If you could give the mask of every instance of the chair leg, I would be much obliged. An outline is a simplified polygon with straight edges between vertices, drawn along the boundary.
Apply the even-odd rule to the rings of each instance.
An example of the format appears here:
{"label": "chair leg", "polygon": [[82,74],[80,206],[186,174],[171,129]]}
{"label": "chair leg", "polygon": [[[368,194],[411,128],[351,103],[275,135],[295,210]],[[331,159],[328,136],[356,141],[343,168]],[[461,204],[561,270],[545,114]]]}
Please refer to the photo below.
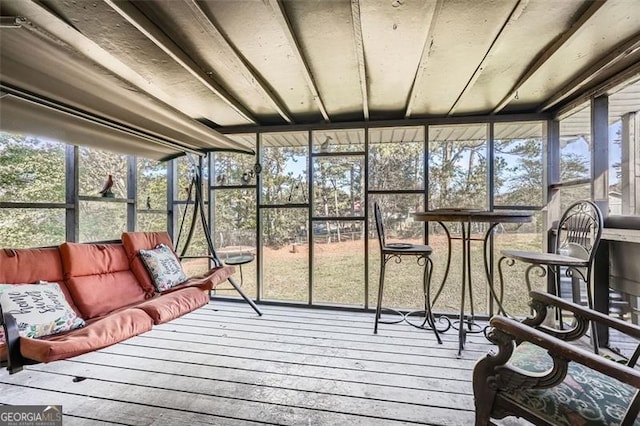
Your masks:
{"label": "chair leg", "polygon": [[433,330],[436,338],[439,344],[442,344],[442,341],[437,330],[430,300],[430,291],[431,275],[433,267],[430,258],[426,258],[425,263],[423,277],[423,285],[425,305],[425,320],[428,324]]}
{"label": "chair leg", "polygon": [[[548,266],[548,268],[552,270],[554,277],[555,295],[560,298],[562,298],[561,289],[561,281],[560,272],[561,274],[560,266]],[[562,331],[564,329],[564,325],[561,308],[556,308],[556,319],[559,323],[559,327]]]}
{"label": "chair leg", "polygon": [[385,261],[384,256],[385,255],[381,254],[380,275],[379,279],[379,283],[377,303],[375,318],[374,329],[374,334],[377,334],[378,329],[378,325],[381,314],[382,302],[384,282],[385,270]]}
{"label": "chair leg", "polygon": [[[596,325],[596,321],[591,321],[591,338],[593,346],[594,351],[595,355],[599,353],[599,343]],[[591,291],[591,283],[589,276],[585,282],[586,286],[588,305],[589,309],[594,309],[593,297]]]}

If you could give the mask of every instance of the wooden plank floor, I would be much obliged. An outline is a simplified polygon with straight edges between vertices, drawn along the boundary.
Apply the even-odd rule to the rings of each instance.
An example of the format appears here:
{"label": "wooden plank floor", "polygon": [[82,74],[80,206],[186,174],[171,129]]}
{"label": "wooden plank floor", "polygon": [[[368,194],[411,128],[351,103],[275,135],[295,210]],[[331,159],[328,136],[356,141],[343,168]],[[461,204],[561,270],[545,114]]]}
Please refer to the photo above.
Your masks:
{"label": "wooden plank floor", "polygon": [[389,425],[401,424],[468,425],[473,423],[474,415],[471,379],[474,362],[491,348],[482,334],[470,335],[462,358],[457,358],[457,334],[453,329],[443,336],[444,344],[438,346],[432,333],[403,324],[381,324],[378,336],[372,334],[373,314],[271,306],[261,306],[265,316],[259,317],[244,303],[213,301],[209,305],[142,335],[103,350],[52,364],[30,366],[23,372],[10,376],[4,369],[0,374],[0,404],[62,404],[65,425],[104,423],[135,425],[213,424],[217,425],[262,424],[309,425]]}

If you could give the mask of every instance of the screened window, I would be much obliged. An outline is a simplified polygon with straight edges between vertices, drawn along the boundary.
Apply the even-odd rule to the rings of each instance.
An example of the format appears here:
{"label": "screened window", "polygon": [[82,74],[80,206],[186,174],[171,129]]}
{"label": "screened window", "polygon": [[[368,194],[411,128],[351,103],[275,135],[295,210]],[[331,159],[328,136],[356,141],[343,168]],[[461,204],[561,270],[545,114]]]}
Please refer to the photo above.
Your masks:
{"label": "screened window", "polygon": [[582,179],[590,179],[591,161],[591,156],[590,152],[591,144],[591,108],[587,105],[570,116],[560,121],[560,181],[565,182]]}
{"label": "screened window", "polygon": [[65,199],[65,144],[53,141],[4,133],[0,133],[0,201],[9,202],[58,202],[63,203]]}
{"label": "screened window", "polygon": [[167,163],[146,159],[137,158],[137,192],[136,196],[137,208],[136,231],[166,231],[167,227]]}
{"label": "screened window", "polygon": [[467,208],[486,209],[488,205],[488,178],[487,171],[488,127],[485,123],[476,125],[429,126],[429,209],[446,208]]}
{"label": "screened window", "polygon": [[307,169],[308,163],[308,132],[292,132],[290,133],[275,133],[263,134],[261,139],[262,149],[262,204],[296,204],[309,202]]}
{"label": "screened window", "polygon": [[369,129],[369,151],[368,155],[369,169],[369,190],[419,190],[424,188],[424,127],[419,127],[377,128]]}
{"label": "screened window", "polygon": [[543,154],[546,146],[543,136],[544,126],[542,122],[521,122],[517,123],[498,123],[494,125],[494,205],[499,206],[544,206],[543,193],[543,182],[544,171]]}

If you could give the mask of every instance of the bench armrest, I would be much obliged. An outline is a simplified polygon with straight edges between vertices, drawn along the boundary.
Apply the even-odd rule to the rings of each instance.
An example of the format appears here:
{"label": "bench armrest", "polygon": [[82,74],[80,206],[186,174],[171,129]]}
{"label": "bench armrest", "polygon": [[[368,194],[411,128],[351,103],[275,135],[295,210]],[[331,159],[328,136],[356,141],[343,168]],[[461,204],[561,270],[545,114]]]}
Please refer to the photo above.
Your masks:
{"label": "bench armrest", "polygon": [[[565,300],[553,295],[547,293],[536,291],[530,291],[531,307],[536,311],[536,315],[532,318],[527,319],[522,323],[543,329],[547,332],[565,340],[573,340],[582,336],[588,330],[588,321],[593,321],[615,329],[633,338],[640,339],[640,327],[625,321],[615,318],[610,317],[599,312]],[[572,312],[576,318],[578,324],[574,330],[565,331],[555,330],[540,326],[546,316],[547,308],[551,306]],[[570,338],[565,337],[568,333]]]}
{"label": "bench armrest", "polygon": [[[504,317],[494,317],[489,321],[493,329],[489,334],[490,339],[499,346],[502,353],[505,349],[513,353],[513,346],[515,341],[529,342],[546,350],[553,359],[555,365],[570,362],[576,362],[636,388],[640,389],[640,372],[630,367],[615,362],[578,347],[571,345],[560,339],[512,319]],[[564,379],[565,369],[564,374],[552,383],[548,383],[549,387],[559,383]],[[522,374],[522,370],[514,369],[515,373]]]}
{"label": "bench armrest", "polygon": [[568,310],[589,320],[595,321],[615,329],[632,337],[640,339],[640,327],[625,321],[605,315],[599,312],[571,302],[566,301],[556,296],[546,293],[533,290],[530,294],[532,300],[539,301],[545,304],[554,306],[566,310]]}
{"label": "bench armrest", "polygon": [[[489,424],[492,417],[502,418],[506,415],[521,415],[530,408],[506,399],[497,397],[501,394],[507,395],[517,390],[554,388],[565,380],[571,363],[579,363],[587,368],[626,384],[635,389],[640,389],[640,372],[628,366],[620,364],[566,342],[548,334],[543,330],[534,328],[507,317],[496,316],[490,320],[490,327],[487,337],[498,346],[498,351],[490,353],[477,362],[473,371],[473,383],[476,412],[476,425]],[[518,342],[527,342],[546,352],[551,357],[552,363],[548,371],[533,372],[519,368],[510,362]],[[628,406],[621,425],[631,425],[635,419],[640,408],[640,392],[636,392]],[[534,423],[540,419],[534,414],[528,420]]]}

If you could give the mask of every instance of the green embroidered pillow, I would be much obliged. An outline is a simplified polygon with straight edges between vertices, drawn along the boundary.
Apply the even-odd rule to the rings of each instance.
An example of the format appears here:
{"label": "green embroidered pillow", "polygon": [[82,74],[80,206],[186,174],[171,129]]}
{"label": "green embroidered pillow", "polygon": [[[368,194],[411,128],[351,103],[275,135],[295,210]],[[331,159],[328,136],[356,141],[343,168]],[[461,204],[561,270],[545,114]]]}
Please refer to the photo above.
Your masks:
{"label": "green embroidered pillow", "polygon": [[71,308],[58,284],[54,283],[12,285],[4,289],[0,295],[0,303],[3,313],[12,314],[16,320],[19,334],[24,337],[35,338],[59,333],[85,326],[85,321]]}
{"label": "green embroidered pillow", "polygon": [[179,261],[171,249],[167,246],[163,244],[159,244],[156,248],[149,250],[140,250],[139,254],[146,268],[150,275],[156,289],[160,292],[167,290],[180,284],[188,280],[188,278],[183,271]]}

